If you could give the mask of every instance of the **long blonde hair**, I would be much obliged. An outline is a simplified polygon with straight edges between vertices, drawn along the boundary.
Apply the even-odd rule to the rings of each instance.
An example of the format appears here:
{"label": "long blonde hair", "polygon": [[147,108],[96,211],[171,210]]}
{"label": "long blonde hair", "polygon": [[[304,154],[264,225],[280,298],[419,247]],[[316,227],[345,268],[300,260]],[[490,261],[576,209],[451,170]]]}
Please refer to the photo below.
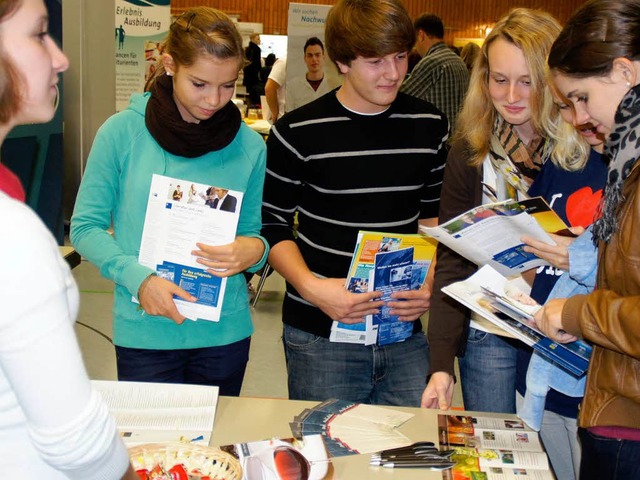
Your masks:
{"label": "long blonde hair", "polygon": [[515,45],[522,51],[529,70],[531,85],[530,107],[531,111],[531,120],[534,131],[544,133],[545,123],[544,115],[551,111],[552,97],[546,83],[545,67],[548,53],[553,42],[562,29],[556,19],[547,12],[523,8],[516,8],[500,19],[485,40],[480,54],[471,73],[469,88],[460,114],[457,121],[455,138],[465,140],[469,145],[472,155],[469,164],[479,166],[489,151],[490,141],[497,115],[489,93],[488,82],[489,76],[488,49],[496,39],[503,39]]}

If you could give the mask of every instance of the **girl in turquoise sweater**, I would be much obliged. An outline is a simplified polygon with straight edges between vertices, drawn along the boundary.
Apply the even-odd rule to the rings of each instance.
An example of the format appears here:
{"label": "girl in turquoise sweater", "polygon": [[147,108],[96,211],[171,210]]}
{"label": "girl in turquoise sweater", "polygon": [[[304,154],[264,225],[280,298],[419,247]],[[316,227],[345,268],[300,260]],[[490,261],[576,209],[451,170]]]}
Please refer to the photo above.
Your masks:
{"label": "girl in turquoise sweater", "polygon": [[[267,243],[260,237],[262,192],[265,170],[265,147],[262,138],[242,123],[239,110],[230,102],[243,61],[242,39],[227,15],[214,9],[202,7],[186,11],[171,25],[159,67],[147,85],[148,93],[133,95],[127,109],[110,117],[97,133],[79,191],[71,224],[71,240],[80,253],[99,268],[102,275],[115,282],[114,329],[119,380],[219,385],[221,395],[239,395],[248,357],[252,328],[246,284],[242,272],[259,270],[264,264],[268,253]],[[194,183],[243,192],[235,241],[221,246],[199,244],[186,246],[206,272],[228,279],[219,322],[185,318],[175,307],[174,296],[192,302],[197,299],[172,282],[155,275],[155,271],[141,264],[138,259],[151,182],[154,174],[178,179],[186,185]]]}

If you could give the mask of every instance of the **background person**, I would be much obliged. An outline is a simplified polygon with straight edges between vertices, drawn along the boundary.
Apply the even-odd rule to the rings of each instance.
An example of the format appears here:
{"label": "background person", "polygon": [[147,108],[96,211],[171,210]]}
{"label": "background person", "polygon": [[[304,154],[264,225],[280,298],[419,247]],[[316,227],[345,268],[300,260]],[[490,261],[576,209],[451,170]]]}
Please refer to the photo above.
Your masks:
{"label": "background person", "polygon": [[452,132],[456,124],[456,120],[467,90],[469,82],[469,73],[462,59],[444,43],[444,26],[442,21],[436,14],[426,13],[416,19],[414,23],[417,37],[415,48],[422,57],[421,61],[415,66],[410,76],[404,83],[400,90],[410,95],[431,102],[446,115]]}
{"label": "background person", "polygon": [[307,69],[305,75],[296,77],[288,82],[286,93],[286,112],[291,111],[314,100],[327,93],[337,86],[332,84],[325,75],[324,68],[325,57],[324,46],[321,40],[316,37],[312,37],[306,40],[303,50],[304,54],[304,59]]}
{"label": "background person", "polygon": [[286,77],[286,56],[276,60],[268,77],[265,87],[265,94],[267,103],[269,107],[269,114],[267,118],[271,123],[275,123],[285,112],[286,92],[286,87],[285,83]]}
{"label": "background person", "polygon": [[474,64],[477,56],[481,53],[481,49],[475,42],[469,42],[463,46],[460,53],[461,58],[467,67],[470,74]]}
{"label": "background person", "polygon": [[276,60],[276,57],[274,53],[269,53],[265,58],[264,62],[264,66],[260,70],[259,78],[261,83],[266,84],[268,78],[274,64]]}
{"label": "background person", "polygon": [[[0,319],[0,463],[2,474],[8,478],[35,479],[115,479],[137,480],[137,476],[129,465],[128,454],[102,399],[91,387],[73,328],[78,310],[79,296],[74,279],[51,234],[35,213],[21,202],[0,191],[0,220],[5,227],[0,238],[0,300],[4,309]],[[0,44],[2,48],[0,59],[0,142],[16,125],[47,122],[52,119],[59,75],[68,68],[68,60],[49,35],[47,10],[42,0],[0,0]]]}
{"label": "background person", "polygon": [[[260,214],[265,163],[265,141],[241,121],[239,110],[230,102],[243,61],[242,38],[231,20],[219,10],[201,7],[184,12],[171,26],[160,65],[147,93],[133,96],[128,108],[107,120],[97,133],[79,191],[71,225],[71,239],[79,252],[97,266],[105,277],[115,282],[114,331],[119,380],[206,384],[220,386],[220,395],[239,395],[248,358],[250,339],[253,330],[243,272],[260,270],[266,258],[267,248],[260,235]],[[138,257],[151,180],[154,173],[182,180],[245,192],[235,241],[229,245],[213,246],[201,244],[185,246],[212,275],[228,277],[220,321],[187,321],[176,309],[173,294],[189,302],[196,299],[176,285],[155,275],[153,270],[139,263]],[[113,219],[114,236],[107,233]],[[139,305],[132,301],[132,296],[139,300]]]}
{"label": "background person", "polygon": [[[428,348],[419,318],[429,308],[430,284],[419,290],[394,293],[390,314],[414,323],[414,334],[403,342],[381,346],[330,342],[329,338],[333,319],[350,324],[363,322],[365,316],[381,309],[380,292],[354,294],[345,290],[346,277],[359,229],[415,234],[419,222],[434,226],[446,149],[447,123],[435,106],[398,92],[407,69],[407,57],[415,38],[412,22],[399,0],[339,0],[328,13],[325,34],[327,52],[345,78],[341,87],[286,115],[274,125],[267,141],[268,163],[263,213],[263,233],[272,247],[268,262],[287,280],[287,292],[283,304],[284,340],[287,365],[289,396],[293,399],[321,400],[335,398],[368,403],[418,406],[427,374]],[[293,233],[295,212],[298,218],[297,237]]]}
{"label": "background person", "polygon": [[637,313],[640,306],[640,279],[637,267],[640,251],[635,228],[640,215],[639,172],[640,147],[638,142],[640,111],[640,2],[636,0],[623,2],[607,0],[593,0],[584,4],[567,23],[550,52],[548,63],[559,91],[572,102],[578,116],[587,120],[606,136],[605,155],[609,161],[608,177],[603,196],[602,215],[593,225],[593,240],[598,245],[599,255],[596,289],[589,294],[551,300],[535,315],[535,321],[545,334],[557,341],[566,342],[581,336],[593,344],[586,389],[579,416],[579,434],[583,452],[580,473],[580,479],[627,479],[640,477],[640,384],[637,380],[640,367],[640,338]]}
{"label": "background person", "polygon": [[259,77],[260,71],[262,67],[262,58],[260,44],[260,35],[257,33],[251,33],[250,40],[245,52],[245,56],[249,64],[244,67],[243,72],[243,84],[246,88],[250,101],[250,107],[257,105],[260,105],[260,96],[262,93],[261,83]]}

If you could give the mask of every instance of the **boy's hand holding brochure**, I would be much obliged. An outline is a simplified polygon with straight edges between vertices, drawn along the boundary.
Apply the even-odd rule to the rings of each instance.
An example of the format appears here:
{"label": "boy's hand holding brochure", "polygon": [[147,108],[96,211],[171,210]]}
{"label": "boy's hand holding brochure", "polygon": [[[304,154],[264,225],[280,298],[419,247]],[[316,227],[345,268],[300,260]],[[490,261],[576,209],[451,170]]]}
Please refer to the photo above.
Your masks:
{"label": "boy's hand holding brochure", "polygon": [[374,301],[369,302],[371,306],[376,303],[376,311],[368,313],[364,323],[352,324],[340,318],[334,318],[330,340],[335,342],[385,345],[404,340],[413,334],[413,322],[429,309],[431,289],[425,284],[435,252],[436,242],[419,234],[398,234],[360,231],[358,236],[354,253],[346,282],[343,286],[348,291],[347,295],[356,295],[360,297],[366,292],[375,293]]}

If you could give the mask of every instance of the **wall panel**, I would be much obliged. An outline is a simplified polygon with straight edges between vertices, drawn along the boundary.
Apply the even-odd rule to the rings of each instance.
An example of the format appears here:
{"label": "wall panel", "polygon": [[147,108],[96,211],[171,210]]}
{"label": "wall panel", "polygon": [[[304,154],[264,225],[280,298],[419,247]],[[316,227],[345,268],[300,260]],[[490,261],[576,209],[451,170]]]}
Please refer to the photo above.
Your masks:
{"label": "wall panel", "polygon": [[[522,0],[514,2],[513,0],[402,0],[413,19],[422,12],[431,11],[441,16],[446,27],[446,41],[451,43],[454,37],[481,37],[485,26],[492,24],[512,7],[520,6],[547,10],[562,22],[566,21],[572,13],[585,0]],[[172,10],[175,15],[192,6],[205,5],[217,8],[233,15],[237,15],[241,21],[263,23],[265,34],[287,34],[288,0],[171,0]],[[318,4],[334,4],[333,0],[307,0],[299,3]]]}

